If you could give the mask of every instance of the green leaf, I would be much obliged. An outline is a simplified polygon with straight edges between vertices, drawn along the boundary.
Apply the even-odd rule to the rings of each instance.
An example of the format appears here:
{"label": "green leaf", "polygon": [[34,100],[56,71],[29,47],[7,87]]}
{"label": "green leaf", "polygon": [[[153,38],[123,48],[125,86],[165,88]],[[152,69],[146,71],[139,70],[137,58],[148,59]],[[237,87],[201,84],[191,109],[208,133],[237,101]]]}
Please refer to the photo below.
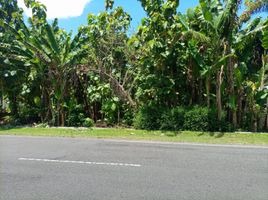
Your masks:
{"label": "green leaf", "polygon": [[264,32],[262,42],[262,46],[266,49],[268,49],[268,30]]}
{"label": "green leaf", "polygon": [[46,24],[45,27],[46,29],[46,33],[48,37],[49,41],[50,44],[54,51],[55,52],[58,54],[60,54],[60,51],[57,43],[56,40],[54,33],[54,32],[49,24]]}
{"label": "green leaf", "polygon": [[260,98],[262,99],[266,99],[268,95],[268,93],[264,93]]}
{"label": "green leaf", "polygon": [[38,97],[34,97],[34,103],[38,106],[39,106],[41,105],[41,101],[40,97],[36,96]]}
{"label": "green leaf", "polygon": [[114,103],[112,103],[111,108],[112,111],[115,111],[117,107],[118,106]]}

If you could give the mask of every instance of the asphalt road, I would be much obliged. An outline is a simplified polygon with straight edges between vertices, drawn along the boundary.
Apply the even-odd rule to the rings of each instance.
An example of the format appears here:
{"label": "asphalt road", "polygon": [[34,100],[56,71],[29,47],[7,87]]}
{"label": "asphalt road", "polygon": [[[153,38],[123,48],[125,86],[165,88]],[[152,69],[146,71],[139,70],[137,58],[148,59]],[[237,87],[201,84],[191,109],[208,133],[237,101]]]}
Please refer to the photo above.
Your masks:
{"label": "asphalt road", "polygon": [[88,139],[30,137],[0,136],[0,200],[121,200],[203,200],[268,200],[268,148],[261,148],[230,146],[212,146],[164,143],[131,142],[107,140]]}

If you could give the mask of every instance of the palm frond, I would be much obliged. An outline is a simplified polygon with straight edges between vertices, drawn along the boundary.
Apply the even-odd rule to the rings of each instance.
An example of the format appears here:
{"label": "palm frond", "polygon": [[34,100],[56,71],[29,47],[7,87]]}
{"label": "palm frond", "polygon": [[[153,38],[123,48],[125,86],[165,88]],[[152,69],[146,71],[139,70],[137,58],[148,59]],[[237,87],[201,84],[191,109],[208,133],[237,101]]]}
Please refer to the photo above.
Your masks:
{"label": "palm frond", "polygon": [[203,12],[202,9],[198,9],[197,8],[196,13],[198,17],[198,21],[199,20],[201,25],[202,25],[204,29],[210,30],[211,32],[215,34],[217,32],[215,28],[213,20],[210,21],[205,18],[207,17],[205,17]]}
{"label": "palm frond", "polygon": [[262,46],[266,49],[268,49],[268,30],[267,30],[265,31],[264,32],[262,42]]}
{"label": "palm frond", "polygon": [[200,43],[202,43],[209,44],[210,42],[210,38],[208,37],[204,34],[200,32],[192,30],[189,30],[185,32],[183,36],[183,38],[184,40],[193,39]]}
{"label": "palm frond", "polygon": [[60,53],[59,49],[55,36],[54,32],[49,24],[46,24],[45,27],[47,36],[50,44],[53,49],[54,52],[58,54]]}
{"label": "palm frond", "polygon": [[268,0],[260,0],[252,1],[246,0],[245,4],[247,8],[246,9],[240,16],[239,19],[240,23],[244,23],[248,21],[253,13],[254,14],[261,12],[267,12],[268,10]]}
{"label": "palm frond", "polygon": [[232,53],[233,54],[229,54],[223,57],[215,63],[212,67],[213,70],[216,70],[223,65],[225,65],[228,59],[231,58],[237,58],[237,56],[236,55]]}

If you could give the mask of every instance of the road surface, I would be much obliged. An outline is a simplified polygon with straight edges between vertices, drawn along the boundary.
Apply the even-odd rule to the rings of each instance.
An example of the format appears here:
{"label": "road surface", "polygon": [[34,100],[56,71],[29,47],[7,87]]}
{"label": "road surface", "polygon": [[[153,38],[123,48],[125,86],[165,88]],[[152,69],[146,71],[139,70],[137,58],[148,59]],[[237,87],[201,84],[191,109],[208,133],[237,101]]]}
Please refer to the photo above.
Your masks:
{"label": "road surface", "polygon": [[133,142],[114,140],[90,139],[30,137],[0,136],[0,200],[121,200],[200,200],[268,200],[268,148],[213,145],[200,145],[165,143]]}

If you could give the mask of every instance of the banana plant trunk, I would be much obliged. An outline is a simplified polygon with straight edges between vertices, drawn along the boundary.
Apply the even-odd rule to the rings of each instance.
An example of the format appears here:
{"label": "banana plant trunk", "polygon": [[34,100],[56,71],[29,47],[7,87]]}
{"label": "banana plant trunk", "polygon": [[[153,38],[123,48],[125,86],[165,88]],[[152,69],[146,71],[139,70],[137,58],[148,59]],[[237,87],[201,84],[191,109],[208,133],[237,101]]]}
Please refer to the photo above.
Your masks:
{"label": "banana plant trunk", "polygon": [[222,115],[222,102],[221,93],[222,79],[224,67],[223,64],[220,69],[217,73],[216,89],[216,97],[217,109],[217,113],[218,121],[221,121]]}
{"label": "banana plant trunk", "polygon": [[207,106],[209,110],[210,106],[210,87],[211,87],[210,83],[211,79],[210,81],[210,75],[208,75],[206,79],[206,94]]}
{"label": "banana plant trunk", "polygon": [[[234,65],[233,58],[231,57],[229,57],[227,61],[227,80],[228,84],[227,88],[229,100],[231,103],[231,99],[235,97],[234,82]],[[237,127],[237,117],[236,106],[232,105],[230,109],[229,107],[230,117],[229,121],[232,122],[233,126],[236,127]],[[226,42],[226,55],[232,54],[231,53],[231,47],[229,43],[230,42]]]}
{"label": "banana plant trunk", "polygon": [[238,110],[237,123],[239,127],[241,127],[242,117],[243,110],[242,105],[243,107],[242,103],[243,99],[243,88],[240,88],[238,91],[238,101],[237,99],[238,103],[237,102],[238,106]]}
{"label": "banana plant trunk", "polygon": [[18,102],[16,94],[11,94],[13,95],[9,95],[11,96],[9,100],[10,100],[11,113],[13,116],[17,116],[17,117],[19,116],[18,112],[19,114],[18,106]]}
{"label": "banana plant trunk", "polygon": [[253,101],[252,110],[252,130],[253,132],[257,132],[258,128],[258,117],[256,105],[255,101]]}
{"label": "banana plant trunk", "polygon": [[0,107],[1,105],[0,109],[0,113],[3,109],[3,95],[1,90],[0,95]]}
{"label": "banana plant trunk", "polygon": [[267,97],[266,108],[266,131],[268,131],[268,99]]}
{"label": "banana plant trunk", "polygon": [[65,125],[65,118],[64,109],[60,102],[57,104],[57,126],[59,126],[64,127]]}

